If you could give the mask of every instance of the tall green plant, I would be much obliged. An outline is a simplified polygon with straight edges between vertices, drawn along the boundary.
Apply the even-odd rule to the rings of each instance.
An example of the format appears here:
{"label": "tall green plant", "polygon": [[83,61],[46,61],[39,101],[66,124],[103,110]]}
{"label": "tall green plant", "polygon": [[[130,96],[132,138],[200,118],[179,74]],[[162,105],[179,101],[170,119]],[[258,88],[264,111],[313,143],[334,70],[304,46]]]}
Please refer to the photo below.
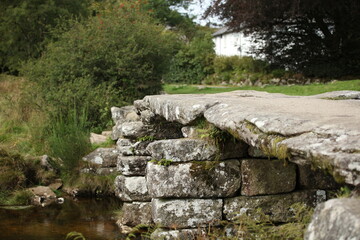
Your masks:
{"label": "tall green plant", "polygon": [[65,115],[60,115],[56,117],[54,121],[50,123],[48,136],[45,137],[45,140],[48,144],[50,152],[52,156],[60,158],[62,160],[63,166],[65,173],[70,173],[74,171],[78,165],[81,158],[91,151],[91,145],[89,139],[89,132],[87,129],[87,124],[86,111],[82,111],[80,114],[75,110]]}

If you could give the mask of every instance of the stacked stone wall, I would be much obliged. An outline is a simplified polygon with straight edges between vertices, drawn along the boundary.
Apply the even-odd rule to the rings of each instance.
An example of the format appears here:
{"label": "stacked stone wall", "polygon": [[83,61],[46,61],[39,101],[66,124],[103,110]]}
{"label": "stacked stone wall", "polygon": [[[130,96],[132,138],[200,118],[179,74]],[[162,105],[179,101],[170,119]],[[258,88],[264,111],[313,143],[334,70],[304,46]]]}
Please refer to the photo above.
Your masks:
{"label": "stacked stone wall", "polygon": [[[302,202],[312,207],[326,199],[326,190],[338,187],[333,179],[323,172],[314,172],[307,166],[299,166],[282,159],[270,158],[262,151],[238,139],[233,138],[219,144],[208,137],[202,137],[204,130],[199,131],[196,121],[191,123],[183,124],[168,122],[148,109],[143,102],[135,102],[136,108],[132,106],[112,109],[113,119],[116,124],[113,129],[112,138],[117,141],[116,148],[107,150],[111,153],[111,163],[106,165],[119,174],[115,180],[115,193],[124,203],[121,216],[118,221],[119,226],[125,231],[140,224],[155,225],[161,227],[151,235],[155,239],[194,239],[195,235],[200,233],[202,228],[210,225],[215,226],[219,225],[221,221],[233,221],[244,214],[256,217],[256,209],[261,208],[263,212],[269,216],[272,221],[279,223],[286,223],[294,216],[291,207],[294,203]],[[94,156],[85,160],[95,163],[102,164],[109,161],[102,160],[98,157]],[[114,155],[116,155],[116,163],[114,167]]]}

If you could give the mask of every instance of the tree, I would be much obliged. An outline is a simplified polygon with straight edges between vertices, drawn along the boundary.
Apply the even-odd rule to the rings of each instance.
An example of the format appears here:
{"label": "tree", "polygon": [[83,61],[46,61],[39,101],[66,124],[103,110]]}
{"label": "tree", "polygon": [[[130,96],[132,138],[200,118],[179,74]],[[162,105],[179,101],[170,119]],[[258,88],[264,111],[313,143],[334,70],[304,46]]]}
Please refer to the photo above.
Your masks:
{"label": "tree", "polygon": [[127,3],[122,3],[100,11],[94,16],[85,21],[75,22],[71,28],[59,36],[57,41],[49,44],[41,57],[31,62],[26,66],[24,74],[37,88],[36,94],[39,98],[39,102],[43,102],[42,107],[53,116],[63,115],[67,116],[70,111],[74,109],[79,112],[85,108],[87,110],[89,122],[94,126],[100,126],[106,124],[110,119],[109,110],[110,106],[121,106],[148,95],[158,93],[161,89],[161,81],[162,75],[165,71],[173,50],[173,46],[176,42],[171,33],[167,31],[153,19],[141,10],[139,4]]}
{"label": "tree", "polygon": [[360,2],[356,0],[275,0],[271,1],[263,0],[213,0],[206,14],[217,14],[233,29],[242,29],[248,32],[255,32],[258,40],[264,40],[265,44],[259,52],[264,53],[268,60],[273,63],[303,72],[307,75],[325,77],[335,77],[347,75],[360,75]]}
{"label": "tree", "polygon": [[59,1],[51,0],[0,0],[0,72],[6,71],[17,72],[22,62],[32,58],[39,57],[46,43],[46,40],[49,36],[49,30],[56,25],[60,19],[64,20],[74,17],[86,16],[88,12],[89,0],[63,0]]}

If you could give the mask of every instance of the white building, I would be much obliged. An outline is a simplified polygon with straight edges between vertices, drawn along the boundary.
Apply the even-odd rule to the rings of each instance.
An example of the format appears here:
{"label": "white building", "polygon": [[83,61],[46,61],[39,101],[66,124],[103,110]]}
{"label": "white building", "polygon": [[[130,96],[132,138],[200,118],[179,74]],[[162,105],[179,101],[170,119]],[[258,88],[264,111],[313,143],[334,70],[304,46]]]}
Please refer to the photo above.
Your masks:
{"label": "white building", "polygon": [[245,36],[243,32],[235,32],[230,30],[226,27],[220,29],[212,35],[215,46],[215,51],[217,55],[228,56],[256,56],[253,52],[252,48],[258,46],[253,40],[252,35]]}

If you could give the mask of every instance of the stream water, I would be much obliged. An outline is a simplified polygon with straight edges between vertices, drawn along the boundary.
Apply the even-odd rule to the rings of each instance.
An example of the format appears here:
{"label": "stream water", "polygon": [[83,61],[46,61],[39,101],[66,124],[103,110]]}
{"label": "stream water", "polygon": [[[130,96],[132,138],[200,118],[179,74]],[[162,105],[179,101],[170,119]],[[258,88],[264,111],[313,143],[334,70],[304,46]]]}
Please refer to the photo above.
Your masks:
{"label": "stream water", "polygon": [[68,232],[75,231],[80,232],[89,240],[111,240],[124,239],[124,236],[120,235],[119,230],[115,224],[113,216],[113,211],[121,208],[121,202],[116,199],[105,199],[85,199],[74,201],[67,198],[63,204],[56,204],[46,207],[33,207],[25,209],[14,209],[0,208],[0,240],[64,240]]}

